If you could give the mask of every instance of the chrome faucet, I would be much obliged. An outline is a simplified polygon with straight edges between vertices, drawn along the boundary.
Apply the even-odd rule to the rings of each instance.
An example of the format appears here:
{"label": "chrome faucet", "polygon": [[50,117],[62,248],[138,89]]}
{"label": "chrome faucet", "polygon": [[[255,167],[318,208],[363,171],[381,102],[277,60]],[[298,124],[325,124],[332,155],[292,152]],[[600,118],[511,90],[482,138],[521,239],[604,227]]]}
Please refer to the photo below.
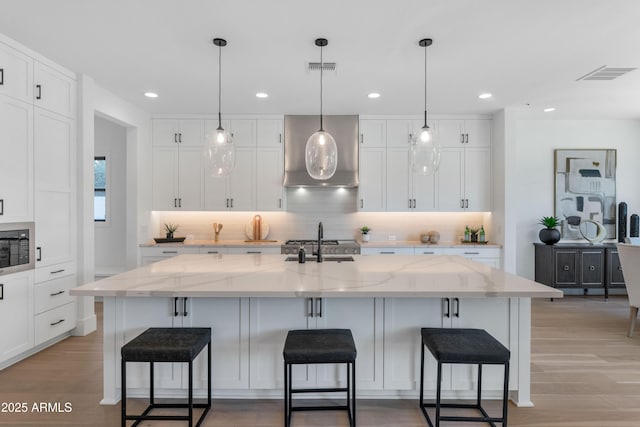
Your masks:
{"label": "chrome faucet", "polygon": [[319,222],[318,227],[318,236],[317,247],[318,245],[317,254],[317,262],[323,262],[322,251],[321,247],[323,236],[323,226],[322,222]]}

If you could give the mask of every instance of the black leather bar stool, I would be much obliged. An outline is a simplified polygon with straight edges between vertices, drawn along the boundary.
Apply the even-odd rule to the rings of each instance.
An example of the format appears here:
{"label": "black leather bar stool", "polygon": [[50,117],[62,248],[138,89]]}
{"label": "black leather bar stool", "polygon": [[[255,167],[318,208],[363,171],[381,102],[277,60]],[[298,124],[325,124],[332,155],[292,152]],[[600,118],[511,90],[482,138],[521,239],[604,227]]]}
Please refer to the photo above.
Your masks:
{"label": "black leather bar stool", "polygon": [[[349,329],[314,329],[310,330],[289,330],[284,346],[283,354],[284,358],[284,403],[285,427],[290,427],[292,411],[337,410],[347,410],[350,426],[356,427],[356,388],[355,384],[356,378],[355,373],[356,349],[352,334]],[[347,370],[347,387],[339,388],[292,389],[292,366],[298,364],[342,364],[346,364]],[[318,406],[292,406],[292,393],[317,393],[320,392],[346,392],[346,405]]]}
{"label": "black leather bar stool", "polygon": [[[503,427],[507,427],[508,388],[510,351],[483,329],[476,329],[422,328],[420,400],[420,407],[429,426],[434,427],[426,408],[435,408],[435,426],[440,427],[440,421],[484,422],[494,427],[496,422],[502,423]],[[478,364],[477,399],[475,404],[465,404],[441,403],[442,363],[455,364]],[[504,364],[504,376],[502,417],[490,417],[481,405],[482,375],[482,367],[486,364]],[[426,346],[437,361],[437,389],[436,402],[431,404],[424,403],[424,378],[425,348]],[[475,409],[481,412],[481,417],[441,416],[441,408],[460,408]]]}
{"label": "black leather bar stool", "polygon": [[[205,408],[195,426],[200,426],[211,407],[212,392],[211,381],[211,328],[150,328],[123,346],[121,350],[121,372],[122,394],[121,417],[122,427],[126,426],[127,420],[135,420],[132,426],[136,426],[143,420],[159,420],[188,421],[189,427],[193,427],[193,408]],[[188,403],[171,403],[163,404],[154,402],[154,366],[155,362],[181,362],[188,363],[189,378]],[[141,415],[126,415],[126,362],[149,362],[150,376],[150,392],[149,405]],[[205,346],[207,346],[208,382],[208,395],[206,403],[194,404],[193,399],[193,362]],[[150,415],[151,410],[160,408],[188,408],[188,415],[181,416],[171,415]]]}

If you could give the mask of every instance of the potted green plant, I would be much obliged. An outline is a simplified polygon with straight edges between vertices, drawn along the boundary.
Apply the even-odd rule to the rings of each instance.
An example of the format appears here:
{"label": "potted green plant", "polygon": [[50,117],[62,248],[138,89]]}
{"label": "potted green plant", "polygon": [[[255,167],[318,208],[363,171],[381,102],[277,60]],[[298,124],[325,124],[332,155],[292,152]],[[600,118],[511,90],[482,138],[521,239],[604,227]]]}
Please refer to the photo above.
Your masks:
{"label": "potted green plant", "polygon": [[169,239],[173,239],[174,237],[174,232],[180,227],[176,224],[170,223],[164,223],[164,226],[166,234],[166,238]]}
{"label": "potted green plant", "polygon": [[560,240],[561,236],[560,231],[556,227],[560,225],[560,221],[557,217],[553,216],[545,216],[537,223],[546,227],[539,231],[539,239],[544,243],[548,245],[552,245],[556,243]]}
{"label": "potted green plant", "polygon": [[363,242],[368,242],[370,237],[368,233],[369,233],[371,229],[367,226],[364,226],[360,228],[362,239]]}

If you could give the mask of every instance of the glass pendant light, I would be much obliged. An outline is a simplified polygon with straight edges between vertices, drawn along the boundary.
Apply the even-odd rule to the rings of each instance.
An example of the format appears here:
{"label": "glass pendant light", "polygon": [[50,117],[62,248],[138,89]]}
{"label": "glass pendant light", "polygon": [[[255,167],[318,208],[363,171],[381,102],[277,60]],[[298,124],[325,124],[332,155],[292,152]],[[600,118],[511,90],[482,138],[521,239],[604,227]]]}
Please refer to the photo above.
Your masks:
{"label": "glass pendant light", "polygon": [[317,180],[326,180],[332,177],[336,171],[338,156],[336,143],[332,135],[323,129],[322,93],[323,71],[323,63],[322,48],[328,44],[327,39],[321,38],[315,39],[315,45],[320,47],[321,52],[320,57],[320,129],[310,136],[306,144],[305,153],[305,162],[307,171],[310,176]]}
{"label": "glass pendant light", "polygon": [[213,44],[219,48],[219,70],[218,113],[218,128],[206,135],[206,144],[204,150],[204,156],[205,166],[211,177],[224,177],[229,175],[235,166],[235,144],[233,143],[232,136],[229,132],[223,129],[221,122],[221,48],[227,45],[226,40],[219,38],[213,38]]}
{"label": "glass pendant light", "polygon": [[424,79],[424,123],[421,129],[414,133],[411,140],[410,153],[410,162],[412,171],[417,174],[426,175],[432,174],[436,172],[438,168],[440,159],[440,148],[436,134],[434,130],[428,126],[427,121],[427,47],[432,44],[432,39],[425,38],[419,41],[419,46],[424,47],[425,54]]}

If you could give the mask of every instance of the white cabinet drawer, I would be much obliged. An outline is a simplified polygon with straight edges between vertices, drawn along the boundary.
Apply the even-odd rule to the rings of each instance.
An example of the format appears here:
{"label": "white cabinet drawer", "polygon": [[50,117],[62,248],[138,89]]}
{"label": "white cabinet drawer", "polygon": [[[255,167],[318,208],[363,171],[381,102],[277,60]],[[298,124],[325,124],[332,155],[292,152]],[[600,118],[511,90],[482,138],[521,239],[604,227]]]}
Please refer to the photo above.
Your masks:
{"label": "white cabinet drawer", "polygon": [[199,249],[199,253],[202,254],[227,254],[228,252],[227,248],[225,247],[204,247]]}
{"label": "white cabinet drawer", "polygon": [[427,246],[422,247],[418,246],[414,247],[414,254],[417,255],[441,255],[445,252],[443,248],[435,248]]}
{"label": "white cabinet drawer", "polygon": [[35,284],[35,304],[34,306],[36,314],[52,309],[71,302],[75,301],[75,298],[69,295],[69,290],[75,286],[76,276],[72,275],[55,279],[40,283]]}
{"label": "white cabinet drawer", "polygon": [[280,246],[276,248],[272,247],[266,247],[248,248],[232,247],[228,249],[228,254],[280,254],[281,252]]}
{"label": "white cabinet drawer", "polygon": [[76,267],[74,262],[68,262],[66,263],[55,264],[49,266],[39,267],[35,269],[35,274],[34,279],[35,283],[38,283],[56,279],[67,276],[74,275],[76,272]]}
{"label": "white cabinet drawer", "polygon": [[45,312],[35,316],[35,345],[39,345],[46,341],[62,334],[76,327],[76,306],[75,301],[56,308]]}
{"label": "white cabinet drawer", "polygon": [[361,247],[361,254],[364,255],[414,255],[414,251],[413,247]]}
{"label": "white cabinet drawer", "polygon": [[199,254],[199,247],[146,247],[142,249],[142,257],[170,257],[179,255],[184,254]]}
{"label": "white cabinet drawer", "polygon": [[470,247],[468,248],[443,248],[444,254],[449,255],[459,255],[468,258],[500,258],[500,248],[484,248]]}

